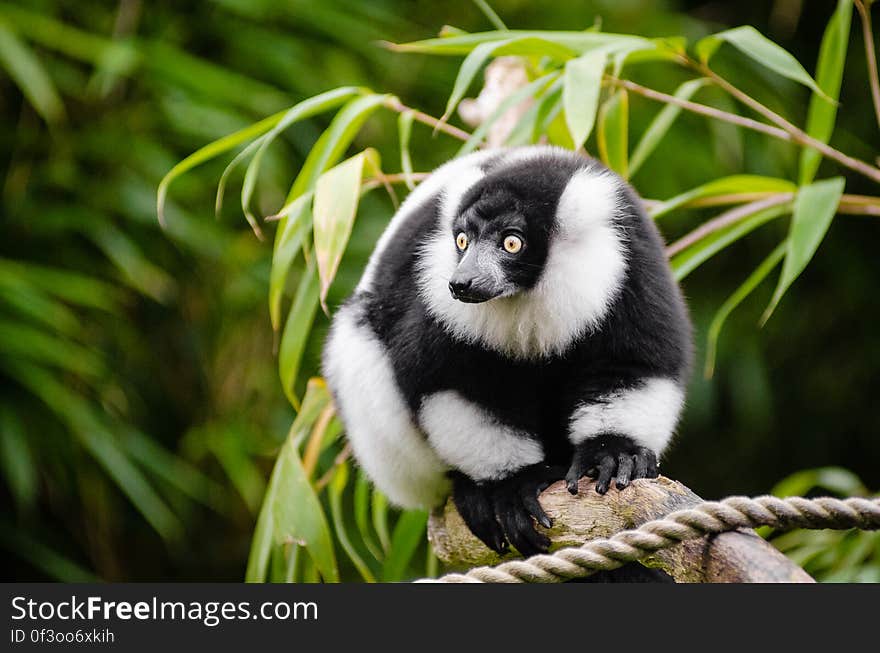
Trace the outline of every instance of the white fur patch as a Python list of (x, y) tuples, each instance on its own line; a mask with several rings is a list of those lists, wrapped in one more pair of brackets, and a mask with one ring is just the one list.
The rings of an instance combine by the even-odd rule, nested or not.
[[(419, 265), (420, 292), (430, 311), (455, 337), (468, 342), (477, 342), (516, 358), (539, 358), (561, 353), (579, 337), (599, 324), (617, 295), (625, 274), (626, 262), (622, 237), (615, 225), (619, 182), (610, 173), (585, 167), (572, 176), (561, 197), (557, 209), (558, 232), (553, 238), (544, 270), (538, 284), (528, 292), (499, 297), (481, 304), (467, 304), (454, 299), (448, 289), (448, 282), (459, 262), (450, 231), (455, 209), (444, 210), (438, 230), (425, 245)], [(530, 148), (525, 154), (506, 154), (502, 166), (507, 165), (511, 157), (531, 157), (548, 153), (546, 148)], [(451, 200), (457, 192), (446, 194)]]
[(472, 184), (477, 182), (484, 174), (479, 166), (484, 161), (499, 154), (495, 151), (488, 150), (470, 154), (462, 158), (453, 160), (439, 167), (409, 194), (387, 226), (377, 243), (357, 287), (358, 292), (369, 289), (376, 268), (387, 246), (391, 242), (400, 226), (409, 218), (413, 216), (417, 208), (436, 194), (443, 193), (442, 207), (444, 211), (455, 211), (463, 195)]
[(571, 416), (569, 438), (574, 445), (604, 433), (616, 433), (629, 437), (638, 443), (660, 455), (673, 435), (684, 401), (683, 389), (673, 380), (664, 378), (647, 379), (640, 387), (612, 393), (593, 403), (586, 403), (579, 406)]
[(413, 422), (410, 412), (396, 384), (391, 365), (382, 346), (368, 327), (358, 325), (355, 320), (357, 307), (345, 306), (337, 313), (325, 349), (325, 374), (336, 395), (348, 438), (357, 460), (377, 487), (396, 505), (411, 508), (433, 508), (449, 494), (449, 484), (445, 474), (447, 468), (428, 444)]
[(544, 456), (541, 444), (525, 433), (501, 424), (482, 408), (453, 391), (443, 391), (424, 398), (419, 414), (419, 421), (432, 446), (447, 463), (476, 480), (499, 479), (524, 466), (540, 462)]

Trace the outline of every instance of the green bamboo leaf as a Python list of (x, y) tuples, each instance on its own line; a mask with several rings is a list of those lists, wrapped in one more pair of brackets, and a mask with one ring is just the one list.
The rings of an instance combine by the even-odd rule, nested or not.
[(167, 304), (177, 294), (176, 282), (164, 271), (146, 258), (137, 243), (122, 231), (105, 220), (90, 227), (84, 227), (83, 230), (105, 255), (120, 271), (123, 280), (134, 289), (162, 304)]
[(597, 142), (600, 155), (603, 162), (624, 178), (628, 178), (628, 96), (626, 91), (622, 89), (612, 95), (599, 109)]
[(384, 558), (384, 554), (375, 539), (369, 525), (369, 519), (370, 499), (371, 489), (369, 480), (361, 470), (358, 470), (355, 486), (354, 495), (354, 516), (361, 540), (376, 560), (380, 561)]
[(116, 288), (102, 280), (65, 269), (39, 265), (31, 262), (26, 263), (0, 258), (0, 278), (4, 284), (35, 288), (49, 295), (82, 307), (98, 309), (111, 313), (118, 312), (123, 297)]
[(228, 508), (222, 500), (224, 493), (223, 487), (205, 475), (202, 471), (179, 456), (167, 450), (152, 438), (139, 431), (129, 428), (124, 428), (121, 443), (126, 453), (142, 467), (189, 498), (222, 513)]
[(233, 158), (224, 169), (218, 182), (215, 200), (215, 216), (219, 217), (222, 207), (224, 199), (226, 186), (230, 175), (242, 162), (252, 156), (266, 137), (265, 134), (250, 143), (239, 152)]
[(245, 582), (252, 583), (266, 582), (270, 559), (272, 555), (274, 536), (274, 523), (273, 506), (278, 493), (279, 475), (276, 471), (280, 463), (276, 461), (267, 489), (252, 537), (245, 575)]
[(600, 51), (585, 54), (578, 58), (568, 61), (565, 66), (564, 83), (562, 94), (566, 123), (573, 142), (573, 149), (578, 149), (583, 146), (592, 131), (597, 111), (603, 73), (607, 60), (606, 54)]
[(679, 282), (705, 261), (754, 230), (772, 220), (788, 213), (792, 209), (786, 204), (763, 210), (740, 222), (724, 229), (720, 230), (701, 240), (677, 255), (671, 261), (671, 265), (676, 278)]
[(821, 489), (842, 496), (865, 496), (868, 492), (864, 484), (857, 475), (846, 469), (838, 467), (823, 467), (814, 469), (803, 470), (790, 475), (775, 485), (771, 491), (773, 495), (778, 497), (803, 496), (812, 490)]
[(373, 526), (379, 538), (383, 551), (387, 554), (391, 545), (391, 540), (389, 535), (388, 520), (388, 501), (384, 494), (374, 488), (371, 503), (372, 509), (371, 514)]
[(164, 207), (169, 185), (177, 178), (195, 167), (212, 159), (242, 144), (262, 135), (271, 129), (286, 115), (287, 111), (282, 111), (206, 145), (176, 164), (161, 180), (157, 192), (157, 213), (160, 224), (165, 225)]
[(513, 39), (498, 41), (491, 41), (480, 44), (466, 56), (460, 68), (454, 84), (443, 115), (440, 120), (445, 123), (452, 114), (459, 102), (464, 96), (476, 75), (483, 67), (497, 49), (502, 46), (511, 43)]
[(564, 76), (559, 76), (538, 101), (536, 106), (537, 112), (532, 123), (531, 143), (537, 143), (547, 140), (552, 144), (569, 149), (574, 149), (574, 142), (570, 133), (563, 107)]
[(828, 99), (823, 91), (795, 58), (783, 48), (764, 36), (752, 26), (746, 25), (705, 37), (696, 44), (696, 51), (703, 63), (707, 63), (723, 42), (727, 42), (758, 63), (789, 79), (805, 85), (816, 93)]
[(64, 304), (52, 298), (45, 292), (32, 286), (23, 280), (7, 278), (0, 272), (0, 300), (6, 307), (26, 320), (49, 328), (69, 337), (77, 337), (81, 332), (82, 325), (77, 315)]
[(64, 106), (51, 79), (37, 57), (26, 44), (21, 41), (2, 19), (0, 19), (0, 63), (21, 90), (23, 94), (41, 117), (49, 124), (55, 124), (63, 121), (65, 114)]
[(273, 478), (277, 473), (278, 479), (275, 493), (272, 497), (272, 523), (274, 527), (273, 541), (277, 547), (292, 542), (304, 546), (326, 582), (338, 582), (339, 577), (331, 533), (319, 500), (308, 478), (298, 454), (289, 440), (283, 447), (273, 472)]
[(554, 81), (536, 98), (536, 102), (524, 112), (506, 138), (505, 145), (510, 146), (516, 146), (535, 143), (543, 133), (542, 126), (543, 118), (549, 115), (557, 107), (561, 112), (561, 94), (563, 79), (556, 74)]
[(376, 582), (375, 576), (359, 554), (350, 539), (345, 522), (342, 504), (343, 493), (348, 483), (349, 471), (347, 463), (343, 462), (338, 467), (328, 487), (329, 499), (334, 529), (341, 546), (365, 582), (372, 583)]
[(777, 287), (771, 300), (761, 319), (761, 324), (766, 323), (785, 292), (805, 268), (813, 256), (828, 229), (835, 214), (845, 185), (845, 178), (838, 177), (809, 184), (801, 188), (796, 196), (788, 240), (788, 246), (785, 260)]
[(391, 96), (372, 94), (350, 100), (337, 114), (310, 151), (287, 196), (286, 205), (304, 193), (312, 190), (320, 175), (337, 162), (351, 143), (364, 123)]
[(285, 212), (286, 219), (282, 223), (277, 232), (270, 273), (269, 294), (269, 302), (270, 318), (273, 330), (277, 332), (281, 326), (281, 307), (284, 290), (291, 267), (298, 251), (302, 248), (311, 229), (313, 219), (311, 205), (313, 197), (313, 192), (308, 192), (295, 199), (289, 206), (281, 210)]
[(313, 207), (314, 219), (314, 238), (315, 252), (321, 284), (319, 301), (327, 313), (326, 299), (329, 288), (337, 271), (350, 237), (359, 202), (364, 169), (366, 165), (379, 168), (378, 155), (374, 149), (368, 149), (325, 172), (316, 183)]
[(290, 402), (297, 408), (299, 403), (294, 390), (294, 385), (297, 378), (302, 357), (318, 307), (319, 285), (315, 257), (312, 256), (301, 279), (283, 331), (279, 353), (279, 373), (283, 389)]
[(0, 547), (12, 551), (18, 556), (25, 560), (51, 578), (63, 583), (96, 583), (101, 580), (75, 562), (36, 539), (29, 537), (20, 526), (9, 523), (0, 522)]
[(721, 331), (726, 320), (745, 298), (749, 296), (777, 265), (782, 260), (788, 243), (783, 240), (765, 259), (718, 309), (709, 327), (707, 335), (707, 345), (705, 367), (705, 378), (711, 378), (714, 372), (718, 341)]
[(0, 467), (3, 471), (3, 476), (17, 507), (21, 510), (31, 509), (36, 502), (38, 490), (38, 482), (37, 469), (32, 451), (18, 413), (7, 405), (0, 405)]
[(330, 394), (325, 381), (318, 377), (313, 377), (308, 381), (301, 407), (290, 429), (289, 438), (294, 448), (298, 451), (311, 432), (315, 422), (331, 400)]
[[(828, 142), (833, 132), (837, 111), (837, 106), (846, 58), (850, 30), (852, 10), (852, 0), (839, 0), (835, 11), (828, 23), (820, 47), (816, 71), (816, 81), (826, 95), (835, 102), (828, 102), (816, 95), (811, 96), (807, 117), (806, 130), (809, 135), (824, 143)], [(802, 148), (800, 153), (799, 172), (799, 184), (804, 185), (810, 183), (816, 175), (822, 156), (813, 148)]]
[[(571, 31), (516, 30), (475, 32), (402, 44), (389, 44), (390, 48), (397, 51), (445, 55), (467, 55), (483, 44), (508, 40), (516, 42), (497, 48), (496, 56), (509, 55), (561, 55), (563, 50), (552, 50), (543, 44), (552, 44), (580, 54), (599, 47), (604, 47), (612, 50), (630, 48), (639, 45), (649, 48), (656, 47), (652, 40), (636, 36), (588, 31), (579, 32)], [(531, 43), (522, 43), (520, 39), (532, 39)]]
[(120, 447), (116, 438), (90, 403), (70, 390), (51, 374), (39, 368), (7, 359), (2, 362), (9, 373), (44, 402), (77, 438), (83, 447), (98, 463), (154, 529), (166, 540), (176, 540), (184, 530), (182, 524)]
[(651, 209), (650, 214), (655, 220), (678, 208), (700, 199), (717, 196), (738, 193), (755, 193), (759, 192), (776, 193), (792, 193), (797, 191), (797, 186), (792, 182), (785, 179), (753, 175), (734, 175), (714, 180), (678, 195)]
[(402, 513), (395, 526), (391, 540), (391, 545), (383, 564), (382, 578), (384, 582), (397, 582), (404, 580), (409, 566), (421, 542), (426, 540), (425, 532), (428, 516), (427, 511), (409, 510)]
[(295, 123), (333, 109), (354, 96), (364, 92), (354, 87), (341, 87), (304, 100), (286, 111), (276, 125), (260, 139), (260, 143), (246, 170), (241, 193), (241, 200), (242, 210), (255, 232), (259, 230), (257, 219), (250, 210), (250, 206), (260, 168), (265, 151), (281, 133)]
[[(667, 104), (655, 117), (644, 132), (630, 157), (629, 166), (630, 177), (634, 176), (648, 157), (653, 153), (681, 112), (683, 108), (672, 104)], [(710, 81), (706, 78), (701, 78), (682, 83), (675, 91), (674, 96), (682, 100), (688, 100), (701, 88)]]
[(34, 328), (21, 321), (0, 320), (0, 342), (3, 342), (4, 355), (23, 359), (33, 362), (60, 368), (65, 371), (87, 378), (95, 378), (105, 373), (106, 367), (100, 355), (95, 351), (75, 342), (58, 337), (41, 329)]
[(211, 429), (206, 440), (208, 449), (216, 459), (225, 474), (251, 513), (257, 513), (260, 508), (262, 498), (265, 494), (266, 488), (262, 469), (255, 462), (249, 454), (246, 441), (236, 430), (234, 426)]
[(405, 183), (410, 191), (416, 187), (412, 177), (413, 172), (410, 149), (410, 143), (414, 113), (410, 109), (401, 113), (398, 120), (398, 130), (401, 161), (401, 169), (405, 177)]

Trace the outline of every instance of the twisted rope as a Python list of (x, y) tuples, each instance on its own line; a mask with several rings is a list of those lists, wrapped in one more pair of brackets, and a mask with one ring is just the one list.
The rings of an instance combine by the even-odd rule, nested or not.
[(798, 528), (821, 529), (841, 529), (858, 528), (864, 530), (880, 529), (880, 499), (850, 498), (846, 499), (793, 497), (784, 499), (768, 496), (753, 498), (734, 496), (718, 502), (704, 502), (693, 508), (672, 512), (663, 518), (647, 522), (638, 528), (620, 532), (609, 538), (592, 540), (578, 547), (567, 548), (522, 560), (509, 561), (494, 567), (486, 566), (476, 567), (463, 574), (453, 573), (434, 579), (423, 579), (418, 582), (463, 583), (555, 583), (588, 576), (598, 570), (612, 570), (627, 563), (640, 560), (659, 550), (674, 546), (684, 541), (743, 528), (766, 526), (787, 530)]

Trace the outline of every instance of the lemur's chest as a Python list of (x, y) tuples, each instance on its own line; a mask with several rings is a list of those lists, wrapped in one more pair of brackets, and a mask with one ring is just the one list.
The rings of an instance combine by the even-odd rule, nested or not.
[(571, 363), (561, 357), (532, 361), (513, 359), (479, 345), (462, 342), (440, 328), (428, 327), (422, 331), (420, 337), (393, 347), (394, 366), (399, 385), (413, 412), (417, 414), (427, 399), (440, 393), (454, 393), (460, 406), (482, 412), (488, 420), (493, 420), (543, 439), (562, 432), (572, 407), (567, 405), (569, 392), (564, 391), (571, 375)]

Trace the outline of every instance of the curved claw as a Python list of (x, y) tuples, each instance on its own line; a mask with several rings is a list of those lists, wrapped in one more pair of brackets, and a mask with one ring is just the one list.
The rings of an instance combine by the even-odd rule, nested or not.
[(540, 493), (552, 483), (562, 477), (564, 469), (541, 464), (525, 468), (503, 480), (478, 483), (458, 472), (452, 473), (454, 502), (463, 519), (474, 535), (499, 554), (507, 553), (510, 544), (523, 555), (527, 556), (548, 551), (550, 540), (535, 529), (535, 521), (545, 528), (552, 528), (552, 520), (545, 512), (538, 499)]
[(471, 532), (489, 548), (502, 555), (508, 551), (509, 545), (502, 529), (495, 516), (495, 512), (488, 491), (463, 474), (455, 473), (451, 474), (453, 482), (453, 501), (459, 513)]
[(536, 531), (533, 524), (531, 515), (524, 505), (519, 495), (506, 492), (501, 492), (495, 499), (495, 506), (496, 514), (509, 541), (523, 556), (529, 556), (548, 551), (550, 541), (546, 536)]
[(622, 490), (634, 480), (642, 478), (656, 478), (659, 474), (656, 454), (651, 450), (637, 444), (629, 437), (614, 435), (604, 435), (583, 442), (576, 446), (571, 465), (565, 477), (568, 490), (573, 494), (578, 494), (578, 482), (584, 475), (596, 479), (595, 488), (597, 493), (605, 495), (613, 481), (618, 490)]

